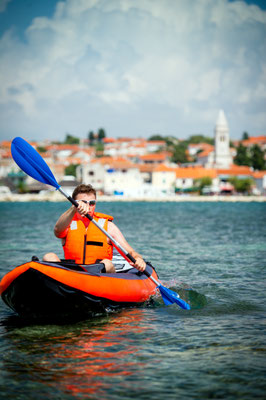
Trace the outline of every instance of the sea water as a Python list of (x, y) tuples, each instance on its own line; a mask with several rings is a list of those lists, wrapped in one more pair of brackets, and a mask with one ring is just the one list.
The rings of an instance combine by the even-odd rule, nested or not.
[[(120, 202), (104, 203), (98, 202), (97, 210), (114, 216), (117, 224), (131, 245), (155, 266), (162, 282), (191, 304), (191, 311), (182, 310), (177, 305), (165, 306), (159, 294), (148, 304), (141, 308), (120, 310), (114, 313), (101, 314), (92, 319), (73, 322), (34, 323), (21, 320), (0, 301), (0, 398), (7, 399), (129, 399), (133, 398), (144, 399), (244, 399), (265, 398), (266, 381), (265, 328), (266, 203), (176, 203)], [(0, 212), (1, 261), (0, 266), (1, 277), (17, 265), (29, 261), (34, 254), (40, 258), (45, 252), (52, 251), (62, 256), (60, 241), (53, 236), (53, 227), (59, 215), (67, 209), (68, 203), (1, 203)]]

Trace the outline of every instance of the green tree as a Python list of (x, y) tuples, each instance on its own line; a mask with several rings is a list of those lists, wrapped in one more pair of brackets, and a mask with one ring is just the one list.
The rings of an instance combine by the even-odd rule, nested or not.
[(195, 180), (195, 185), (199, 190), (200, 194), (202, 194), (204, 188), (212, 185), (212, 179), (210, 177), (206, 176), (207, 177), (203, 177)]
[(94, 135), (93, 131), (89, 131), (88, 134), (88, 140), (89, 146), (93, 146), (94, 144)]
[(106, 136), (105, 130), (103, 128), (99, 128), (98, 133), (98, 142), (101, 143), (102, 143), (103, 140)]
[(229, 182), (233, 185), (236, 192), (241, 193), (250, 193), (252, 187), (254, 183), (252, 179), (250, 178), (245, 178), (241, 179), (234, 176), (234, 177), (229, 178)]
[(187, 146), (187, 142), (185, 141), (181, 141), (177, 138), (173, 136), (167, 136), (165, 139), (166, 144), (168, 149), (171, 151), (171, 147), (172, 148), (176, 146), (181, 143), (182, 143)]
[(248, 140), (249, 138), (249, 134), (245, 131), (244, 133), (243, 131), (242, 140)]
[(80, 139), (76, 137), (69, 134), (66, 134), (66, 135), (65, 139), (64, 144), (78, 144), (80, 143)]
[(76, 177), (76, 170), (78, 166), (78, 164), (70, 164), (70, 165), (66, 167), (64, 172), (66, 176), (67, 175), (70, 175)]
[(188, 140), (189, 143), (194, 144), (203, 143), (207, 143), (213, 145), (214, 143), (214, 139), (212, 138), (207, 137), (201, 134), (197, 134), (199, 135), (192, 135)]
[(256, 144), (252, 146), (250, 150), (250, 163), (252, 167), (256, 170), (262, 170), (266, 169), (265, 156), (265, 152)]
[(238, 165), (245, 165), (250, 166), (251, 164), (247, 149), (247, 148), (240, 143), (238, 147), (237, 148), (237, 153), (234, 159), (234, 163)]
[(175, 146), (179, 143), (179, 139), (173, 136), (163, 136), (159, 134), (155, 134), (148, 138), (149, 141), (163, 141), (165, 142), (167, 146), (169, 151), (171, 151), (171, 148)]
[(184, 163), (188, 162), (186, 151), (187, 149), (187, 142), (180, 142), (180, 143), (174, 146), (172, 150), (173, 154), (171, 158), (171, 161), (177, 163)]
[(164, 137), (159, 134), (155, 134), (148, 138), (148, 141), (165, 141), (165, 137)]
[(40, 146), (39, 147), (38, 145), (37, 150), (39, 153), (43, 153), (47, 151), (46, 147)]
[(102, 157), (104, 154), (104, 145), (102, 143), (98, 143), (95, 147), (96, 157)]
[(24, 180), (20, 180), (17, 185), (16, 190), (17, 188), (18, 193), (23, 194), (28, 192), (27, 186)]

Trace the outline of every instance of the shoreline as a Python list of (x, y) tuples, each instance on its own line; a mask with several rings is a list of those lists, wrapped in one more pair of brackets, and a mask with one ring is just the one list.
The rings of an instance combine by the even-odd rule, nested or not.
[[(201, 196), (197, 195), (185, 195), (165, 196), (153, 198), (154, 197), (136, 198), (130, 197), (110, 196), (105, 196), (97, 196), (97, 200), (100, 202), (266, 202), (266, 196), (245, 196), (237, 195), (239, 196), (229, 195), (225, 196), (221, 195), (210, 195), (212, 196), (205, 195)], [(43, 194), (0, 194), (0, 202), (61, 202), (68, 201), (59, 192), (53, 191), (55, 192), (51, 192)]]

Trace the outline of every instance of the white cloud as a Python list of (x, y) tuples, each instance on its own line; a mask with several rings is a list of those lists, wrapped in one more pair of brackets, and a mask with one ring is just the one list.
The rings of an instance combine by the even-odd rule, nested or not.
[[(225, 0), (172, 1), (168, 0), (68, 0), (58, 3), (53, 18), (36, 18), (26, 31), (26, 41), (22, 41), (11, 31), (5, 33), (0, 42), (0, 115), (2, 122), (1, 133), (13, 135), (23, 131), (32, 135), (37, 132), (44, 137), (55, 134), (62, 135), (68, 130), (80, 135), (104, 125), (109, 135), (148, 135), (161, 130), (162, 134), (178, 134), (185, 136), (199, 131), (211, 134), (219, 108), (224, 108), (231, 128), (232, 135), (240, 135), (244, 129), (253, 134), (265, 133), (266, 117), (261, 111), (265, 102), (265, 71), (266, 51), (265, 47), (266, 13), (255, 6), (249, 6), (242, 1), (232, 2)], [(258, 106), (258, 111), (250, 106), (255, 102)], [(20, 122), (16, 128), (16, 117)]]

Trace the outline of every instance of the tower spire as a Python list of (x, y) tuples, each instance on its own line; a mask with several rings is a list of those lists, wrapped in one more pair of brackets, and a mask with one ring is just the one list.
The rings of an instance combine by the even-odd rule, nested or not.
[(228, 130), (228, 124), (223, 110), (221, 108), (219, 111), (218, 117), (216, 122), (216, 126), (222, 126), (227, 127)]
[(214, 131), (215, 135), (215, 140), (214, 163), (215, 168), (225, 168), (225, 169), (229, 168), (232, 163), (232, 157), (230, 151), (230, 140), (228, 124), (223, 110), (221, 109), (219, 112)]

